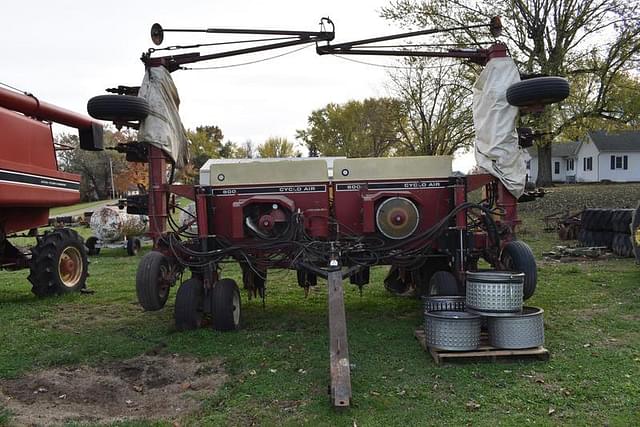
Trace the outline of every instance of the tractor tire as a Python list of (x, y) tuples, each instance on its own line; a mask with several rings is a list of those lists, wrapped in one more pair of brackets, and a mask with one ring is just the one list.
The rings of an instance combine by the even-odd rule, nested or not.
[(78, 291), (86, 286), (86, 279), (88, 275), (88, 261), (84, 243), (76, 231), (66, 228), (62, 228), (46, 233), (42, 238), (38, 238), (38, 243), (32, 250), (32, 256), (30, 264), (30, 274), (28, 279), (32, 284), (32, 291), (38, 298), (54, 294), (60, 294)]
[(534, 254), (527, 244), (517, 239), (506, 244), (501, 253), (501, 259), (504, 265), (509, 269), (513, 271), (521, 272), (525, 274), (523, 290), (524, 301), (528, 299), (534, 294), (537, 283), (537, 267)]
[(216, 282), (212, 290), (213, 306), (213, 329), (219, 331), (232, 331), (240, 328), (241, 310), (241, 302), (239, 289), (235, 281), (231, 279), (222, 279)]
[(631, 240), (634, 256), (635, 254), (636, 261), (640, 263), (640, 202), (637, 207), (633, 212), (629, 230), (630, 230)]
[(98, 255), (100, 252), (101, 247), (97, 247), (97, 243), (98, 241), (97, 237), (93, 236), (91, 236), (85, 241), (85, 245), (87, 252), (87, 254), (91, 256)]
[(518, 107), (553, 104), (561, 101), (568, 97), (570, 92), (569, 82), (565, 79), (560, 77), (538, 77), (521, 81), (510, 86), (507, 90), (506, 96), (509, 104)]
[(448, 296), (457, 296), (462, 294), (458, 281), (454, 275), (447, 271), (436, 271), (429, 280), (429, 295)]
[(170, 267), (168, 259), (162, 253), (155, 251), (151, 251), (144, 256), (140, 261), (136, 276), (136, 290), (139, 303), (143, 307), (145, 311), (156, 311), (163, 308), (168, 298), (172, 281), (170, 277)]
[(180, 331), (192, 330), (197, 329), (202, 326), (203, 316), (204, 290), (202, 281), (193, 277), (185, 282), (177, 289), (174, 312), (176, 328)]
[(144, 120), (150, 113), (150, 107), (146, 99), (137, 96), (123, 95), (102, 95), (91, 98), (88, 102), (87, 107), (88, 114), (96, 119), (103, 120), (121, 122), (128, 122)]
[(129, 256), (133, 256), (137, 255), (141, 247), (141, 243), (140, 239), (136, 238), (134, 239), (127, 239), (127, 253)]

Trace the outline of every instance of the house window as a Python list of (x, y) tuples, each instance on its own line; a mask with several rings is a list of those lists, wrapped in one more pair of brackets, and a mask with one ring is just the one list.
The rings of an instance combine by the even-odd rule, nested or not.
[(566, 159), (566, 169), (569, 171), (573, 171), (574, 169), (574, 159)]
[(531, 169), (531, 161), (529, 160), (527, 161), (526, 162), (526, 169), (529, 170)]
[(584, 158), (583, 159), (583, 171), (591, 171), (593, 166), (592, 163), (592, 157), (586, 157)]
[(560, 163), (559, 161), (555, 161), (554, 164), (554, 174), (560, 174)]
[(610, 158), (611, 162), (610, 163), (611, 170), (620, 169), (628, 170), (628, 156), (626, 155), (622, 156), (618, 156), (612, 155)]

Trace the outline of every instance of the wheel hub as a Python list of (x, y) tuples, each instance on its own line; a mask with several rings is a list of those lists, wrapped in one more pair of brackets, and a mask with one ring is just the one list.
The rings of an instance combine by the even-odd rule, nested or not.
[(69, 246), (63, 250), (59, 258), (58, 269), (59, 276), (62, 283), (65, 287), (71, 288), (77, 285), (83, 273), (83, 266), (82, 257), (79, 250), (73, 246)]

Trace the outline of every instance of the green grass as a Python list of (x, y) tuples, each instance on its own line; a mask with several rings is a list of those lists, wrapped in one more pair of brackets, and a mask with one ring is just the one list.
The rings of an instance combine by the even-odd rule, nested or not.
[[(0, 374), (0, 378), (12, 378), (42, 367), (83, 363), (94, 364), (133, 357), (163, 345), (166, 352), (193, 355), (203, 358), (222, 357), (231, 380), (217, 393), (206, 400), (201, 411), (181, 421), (183, 425), (329, 425), (333, 426), (440, 425), (513, 425), (517, 424), (618, 425), (639, 425), (640, 416), (640, 269), (632, 260), (618, 259), (567, 264), (540, 261), (538, 290), (528, 304), (545, 308), (546, 345), (552, 353), (550, 362), (459, 363), (437, 367), (416, 343), (412, 333), (421, 322), (420, 301), (390, 297), (381, 285), (385, 268), (376, 268), (361, 298), (356, 287), (346, 284), (346, 300), (352, 372), (353, 406), (343, 412), (331, 409), (328, 398), (328, 337), (326, 307), (326, 287), (321, 284), (305, 299), (292, 273), (270, 272), (266, 308), (257, 300), (243, 300), (244, 327), (236, 333), (219, 333), (208, 330), (176, 333), (172, 321), (174, 292), (164, 310), (145, 314), (136, 304), (134, 280), (138, 258), (127, 258), (123, 251), (104, 249), (100, 256), (92, 258), (90, 286), (97, 293), (90, 295), (77, 294), (39, 300), (30, 294), (25, 271), (0, 273)], [(553, 234), (543, 233), (538, 214), (525, 214), (521, 238), (531, 243), (537, 256), (557, 243)], [(240, 280), (240, 271), (234, 266), (226, 266), (222, 275)], [(0, 408), (0, 424), (10, 422), (10, 416)], [(472, 401), (481, 405), (475, 410), (466, 405)]]
[(69, 206), (58, 207), (50, 209), (50, 217), (61, 216), (69, 212), (73, 212), (78, 211), (85, 209), (89, 209), (103, 204), (107, 202), (111, 204), (117, 201), (115, 200), (106, 201), (102, 200), (102, 201), (87, 202)]

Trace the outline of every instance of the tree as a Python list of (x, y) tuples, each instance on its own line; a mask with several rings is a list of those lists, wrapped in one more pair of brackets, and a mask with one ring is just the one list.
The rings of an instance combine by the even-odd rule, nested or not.
[(247, 158), (249, 159), (254, 157), (255, 151), (253, 143), (251, 140), (246, 140), (242, 145), (237, 148), (236, 153), (236, 158)]
[[(610, 114), (608, 100), (618, 85), (620, 75), (637, 66), (640, 52), (640, 6), (638, 0), (504, 0), (500, 1), (478, 0), (396, 0), (381, 11), (383, 16), (409, 26), (446, 28), (488, 23), (492, 16), (501, 15), (505, 24), (503, 32), (514, 59), (524, 73), (566, 76), (572, 82), (577, 77), (591, 79), (593, 94), (578, 112), (571, 114), (558, 105), (547, 108), (545, 113), (528, 119), (545, 135), (538, 145), (539, 162), (538, 185), (549, 185), (551, 181), (551, 142), (573, 126), (577, 126), (586, 118), (596, 118), (609, 121), (622, 122), (624, 118)], [(442, 34), (438, 40), (478, 46), (486, 39), (486, 28), (480, 30), (476, 28)]]
[[(61, 134), (54, 139), (59, 147), (70, 147), (57, 152), (61, 169), (65, 171), (80, 174), (81, 178), (80, 192), (82, 201), (101, 200), (111, 198), (114, 191), (112, 184), (112, 173), (115, 181), (117, 176), (126, 174), (129, 168), (124, 155), (111, 150), (107, 150), (96, 152), (79, 149), (79, 140), (76, 134)], [(113, 147), (117, 144), (135, 139), (135, 133), (130, 131), (116, 131), (109, 129), (105, 129), (104, 138), (104, 147)]]
[(264, 144), (258, 146), (257, 150), (260, 157), (265, 158), (281, 158), (299, 156), (301, 154), (294, 149), (294, 144), (290, 142), (285, 138), (279, 137), (271, 137), (266, 140)]
[(459, 64), (450, 65), (439, 62), (440, 66), (436, 66), (422, 58), (413, 58), (404, 60), (406, 66), (391, 73), (391, 88), (398, 99), (402, 100), (407, 116), (407, 125), (401, 127), (403, 148), (397, 153), (407, 155), (453, 155), (456, 150), (467, 147), (472, 143), (474, 134), (469, 83), (469, 77)]
[(406, 115), (402, 101), (391, 98), (370, 98), (363, 101), (353, 100), (341, 105), (331, 103), (321, 109), (312, 112), (308, 119), (308, 129), (298, 130), (296, 137), (305, 143), (309, 150), (311, 156), (323, 155), (328, 156), (369, 157), (377, 157), (390, 155), (398, 149), (399, 143), (403, 137), (403, 130), (406, 123)]
[(222, 143), (224, 137), (222, 132), (218, 126), (212, 125), (205, 125), (196, 127), (195, 131), (191, 130), (187, 130), (187, 135), (190, 142), (190, 155), (189, 163), (193, 169), (198, 170), (208, 160), (212, 158), (220, 158), (229, 151), (229, 147), (225, 148), (225, 144)]

